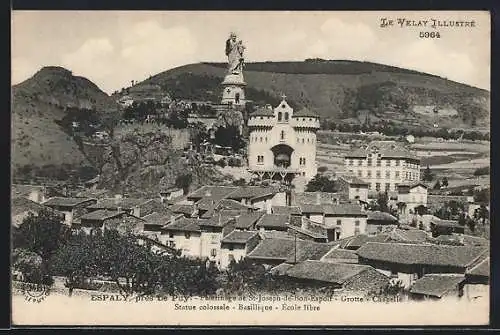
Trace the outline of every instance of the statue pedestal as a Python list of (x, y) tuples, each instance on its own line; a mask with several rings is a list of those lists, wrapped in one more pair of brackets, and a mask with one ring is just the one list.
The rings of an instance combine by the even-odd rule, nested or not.
[(242, 71), (238, 74), (227, 74), (224, 79), (221, 85), (223, 89), (221, 104), (231, 104), (235, 106), (244, 106), (246, 102), (244, 86), (248, 85), (244, 81)]

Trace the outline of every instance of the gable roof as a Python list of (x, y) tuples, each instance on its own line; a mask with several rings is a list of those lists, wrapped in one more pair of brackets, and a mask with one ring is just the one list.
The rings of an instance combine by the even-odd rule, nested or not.
[(300, 205), (301, 212), (304, 213), (319, 214), (323, 214), (325, 209), (324, 210), (324, 205), (318, 204), (309, 204), (308, 203)]
[(303, 229), (300, 227), (289, 225), (288, 228), (289, 229), (303, 234), (313, 238), (320, 239), (326, 239), (327, 237), (326, 235), (318, 232), (312, 231), (307, 229)]
[(378, 234), (373, 236), (364, 234), (361, 234), (349, 237), (346, 238), (341, 240), (340, 245), (341, 248), (358, 248), (365, 244), (369, 242), (385, 242), (389, 240), (390, 238), (388, 234), (387, 234), (381, 233), (383, 234)]
[(357, 251), (358, 256), (370, 260), (402, 264), (415, 265), (413, 264), (427, 265), (461, 267), (465, 268), (488, 250), (484, 247), (454, 246), (430, 244), (387, 243), (373, 242), (368, 242), (359, 248)]
[(89, 206), (89, 208), (94, 209), (111, 209), (111, 210), (119, 208), (119, 207), (123, 209), (128, 210), (141, 205), (151, 200), (150, 199), (134, 198), (106, 198), (102, 199), (98, 199), (96, 204)]
[(321, 258), (321, 261), (328, 262), (354, 263), (358, 263), (358, 256), (355, 251), (348, 250), (337, 248), (332, 248), (330, 251)]
[(52, 197), (43, 203), (43, 205), (48, 206), (72, 207), (74, 207), (78, 205), (91, 201), (96, 199), (88, 198), (84, 198), (62, 197)]
[(263, 239), (252, 252), (247, 255), (248, 258), (253, 259), (266, 259), (284, 261), (300, 261), (310, 259), (319, 259), (329, 251), (333, 246), (323, 243), (301, 240), (274, 238), (269, 238), (267, 239)]
[(111, 211), (104, 209), (100, 210), (98, 210), (90, 212), (80, 217), (80, 220), (95, 220), (102, 221), (127, 214), (125, 212)]
[(171, 206), (170, 210), (174, 213), (180, 213), (185, 214), (190, 216), (191, 215), (195, 212), (195, 207), (194, 205), (184, 204), (175, 204)]
[(228, 196), (229, 194), (237, 189), (236, 187), (222, 186), (213, 186), (205, 185), (187, 195), (187, 199), (207, 198), (211, 198), (215, 200), (219, 200), (224, 198)]
[(146, 220), (147, 224), (154, 225), (160, 225), (162, 226), (166, 224), (171, 220), (171, 216), (173, 213), (169, 215), (156, 212), (147, 215), (142, 218)]
[(427, 274), (422, 277), (415, 282), (410, 289), (410, 293), (437, 297), (440, 298), (450, 291), (457, 289), (457, 285), (464, 281), (465, 279), (464, 275), (460, 274)]
[(342, 175), (344, 176), (340, 176), (339, 179), (342, 179), (348, 183), (352, 185), (367, 186), (369, 185), (369, 183), (361, 179), (356, 176), (350, 175)]
[(241, 231), (233, 230), (232, 232), (227, 235), (222, 239), (221, 243), (237, 243), (244, 244), (248, 242), (249, 240), (255, 236), (258, 236), (258, 232), (254, 231)]
[(12, 199), (11, 204), (11, 215), (14, 216), (27, 212), (31, 212), (36, 213), (42, 210), (48, 210), (58, 214), (62, 215), (62, 213), (58, 211), (44, 205), (35, 202), (23, 197), (17, 197)]
[(294, 278), (314, 280), (342, 285), (348, 280), (353, 277), (368, 269), (373, 269), (372, 267), (365, 265), (354, 264), (334, 263), (324, 262), (313, 260), (306, 260), (295, 265), (286, 271), (286, 275)]
[(416, 182), (414, 183), (409, 183), (411, 184), (405, 183), (399, 183), (397, 186), (398, 189), (407, 187), (411, 189), (415, 188), (416, 187), (421, 186), (427, 189), (430, 187), (426, 184), (422, 182)]
[(271, 208), (273, 214), (277, 214), (294, 215), (300, 215), (302, 214), (301, 210), (299, 206), (272, 206), (272, 210)]
[(274, 117), (274, 113), (273, 110), (263, 107), (259, 107), (261, 108), (258, 108), (249, 115), (250, 117), (255, 116), (267, 116)]
[(245, 199), (257, 199), (262, 197), (274, 195), (274, 194), (278, 193), (278, 189), (274, 187), (270, 186), (267, 187), (263, 186), (242, 186), (244, 187), (239, 187), (227, 196), (230, 199), (238, 199), (236, 200)]
[(393, 222), (397, 222), (398, 220), (397, 218), (390, 214), (385, 212), (377, 211), (367, 211), (368, 216), (367, 219), (369, 221), (380, 221)]
[(392, 230), (392, 231), (388, 233), (391, 240), (406, 242), (425, 242), (429, 240), (429, 235), (424, 231), (416, 229), (410, 230), (409, 230), (397, 229), (397, 228)]
[(334, 205), (336, 204), (323, 205), (324, 210), (324, 214), (330, 216), (347, 216), (364, 217), (368, 217), (367, 212), (364, 211), (360, 205), (347, 203), (343, 204)]
[(266, 212), (262, 211), (255, 211), (257, 212), (253, 212), (242, 214), (236, 218), (235, 228), (244, 229), (248, 229), (254, 226), (254, 225), (261, 217)]
[(317, 204), (318, 199), (320, 204), (331, 204), (335, 202), (335, 200), (339, 198), (339, 195), (335, 193), (325, 192), (293, 192), (292, 201), (292, 205), (303, 207), (300, 205), (307, 204)]
[(473, 267), (467, 270), (465, 274), (477, 276), (490, 277), (490, 257), (488, 256), (483, 260)]
[(196, 232), (201, 232), (200, 227), (196, 218), (187, 218), (183, 217), (179, 219), (177, 219), (172, 223), (170, 223), (163, 227), (163, 230), (168, 231), (175, 231)]
[(382, 158), (407, 158), (416, 160), (420, 160), (415, 153), (407, 149), (403, 146), (395, 141), (373, 141), (367, 146), (353, 151), (345, 155), (345, 158), (366, 158), (367, 156), (373, 149), (377, 148), (379, 153), (381, 154)]
[(288, 215), (278, 214), (268, 214), (266, 213), (259, 219), (256, 225), (256, 227), (279, 228), (284, 228), (288, 226), (289, 221), (289, 217)]

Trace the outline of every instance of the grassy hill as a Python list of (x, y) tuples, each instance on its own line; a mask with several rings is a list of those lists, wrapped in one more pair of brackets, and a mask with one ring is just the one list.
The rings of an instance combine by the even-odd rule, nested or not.
[(84, 113), (96, 113), (103, 117), (107, 113), (113, 113), (118, 110), (117, 106), (109, 96), (86, 78), (75, 76), (70, 71), (60, 67), (44, 67), (29, 79), (12, 87), (12, 110), (11, 133), (12, 166), (14, 170), (23, 166), (32, 166), (38, 168), (66, 165), (76, 167), (89, 164), (84, 154), (69, 132), (63, 121), (70, 111)]
[[(438, 123), (442, 126), (467, 127), (476, 126), (480, 127), (489, 124), (489, 105), (490, 95), (487, 91), (425, 73), (375, 63), (351, 61), (329, 61), (317, 59), (313, 59), (302, 62), (263, 62), (246, 64), (245, 79), (247, 83), (247, 98), (259, 103), (276, 103), (284, 92), (294, 107), (306, 106), (314, 110), (324, 118), (339, 120), (357, 118), (360, 111), (370, 111), (375, 117), (407, 120), (412, 120), (426, 126)], [(226, 64), (222, 63), (200, 63), (182, 66), (163, 72), (137, 84), (136, 86), (154, 84), (178, 98), (219, 102), (221, 94), (220, 83), (225, 73)], [(442, 116), (435, 114), (424, 115), (413, 112), (414, 106), (437, 106), (437, 108), (451, 108), (457, 110), (458, 116)]]

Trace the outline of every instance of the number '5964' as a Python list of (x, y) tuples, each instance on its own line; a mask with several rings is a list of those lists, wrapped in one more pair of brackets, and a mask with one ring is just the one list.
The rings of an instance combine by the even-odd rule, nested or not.
[(422, 38), (440, 38), (440, 36), (439, 32), (420, 32), (419, 37)]

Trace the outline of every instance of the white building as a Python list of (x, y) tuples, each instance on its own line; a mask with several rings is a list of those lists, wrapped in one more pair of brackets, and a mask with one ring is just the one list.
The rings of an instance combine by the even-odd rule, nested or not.
[(399, 145), (394, 141), (372, 141), (367, 147), (355, 151), (346, 155), (344, 159), (344, 165), (347, 172), (369, 183), (369, 187), (370, 191), (382, 192), (385, 191), (396, 191), (398, 184), (402, 183), (415, 182), (420, 180), (420, 159), (414, 153)]
[(342, 193), (347, 199), (352, 200), (357, 200), (365, 202), (368, 202), (368, 195), (369, 183), (366, 182), (354, 176), (345, 175), (338, 178), (337, 182), (339, 186), (339, 193)]
[(248, 121), (249, 132), (248, 155), (248, 169), (262, 179), (292, 180), (297, 175), (308, 181), (317, 174), (316, 155), (316, 131), (320, 128), (319, 117), (305, 108), (296, 112), (290, 107), (284, 98), (276, 108), (261, 108), (251, 114)]
[(201, 255), (201, 230), (197, 219), (193, 218), (172, 218), (169, 223), (162, 230), (160, 237), (160, 242), (165, 245), (182, 251), (182, 256), (199, 258)]
[(222, 239), (221, 243), (220, 256), (220, 267), (223, 269), (227, 268), (231, 261), (239, 262), (250, 252), (255, 248), (261, 239), (259, 233), (256, 231), (242, 231), (234, 230)]
[(421, 206), (427, 207), (428, 186), (422, 183), (418, 182), (413, 184), (398, 184), (397, 188), (398, 194), (399, 211), (401, 216), (407, 216), (415, 213), (415, 208)]

